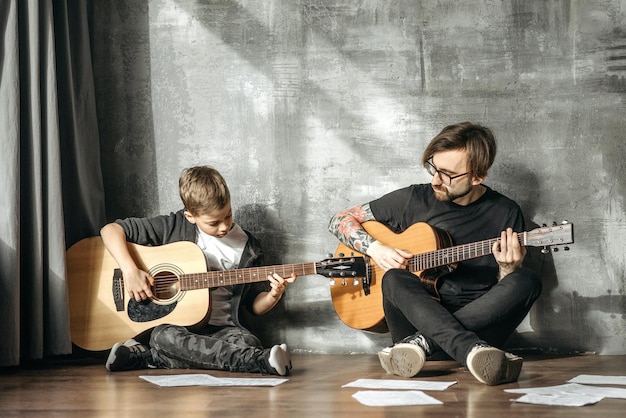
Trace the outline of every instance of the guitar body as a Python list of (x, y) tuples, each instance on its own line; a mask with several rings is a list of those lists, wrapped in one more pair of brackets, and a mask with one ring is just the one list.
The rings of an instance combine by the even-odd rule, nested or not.
[[(384, 271), (370, 260), (370, 292), (367, 296), (360, 282), (355, 286), (351, 278), (331, 286), (331, 298), (337, 314), (344, 323), (352, 328), (376, 332), (386, 332), (388, 329), (384, 319), (383, 302), (381, 282)], [(414, 254), (418, 254), (436, 250), (451, 245), (451, 240), (448, 234), (425, 223), (416, 223), (400, 234), (395, 233), (379, 222), (369, 221), (362, 224), (365, 230), (374, 238), (384, 244), (397, 248), (406, 250)], [(430, 274), (426, 274), (422, 271), (412, 271), (416, 275), (433, 295), (436, 296), (437, 278)], [(361, 254), (341, 243), (336, 251), (336, 255), (341, 254), (353, 254), (357, 256)]]
[[(118, 265), (105, 247), (100, 237), (93, 237), (81, 240), (67, 251), (66, 257), (71, 336), (73, 343), (86, 350), (97, 351), (109, 349), (114, 343), (125, 340), (162, 323), (189, 326), (201, 324), (208, 318), (209, 308), (209, 291), (175, 291), (176, 296), (165, 300), (137, 302), (129, 297), (122, 287), (117, 289), (118, 296), (124, 299), (116, 306), (114, 294), (114, 275)], [(129, 243), (129, 248), (139, 267), (155, 276), (187, 273), (206, 272), (206, 262), (201, 249), (192, 242), (178, 242), (161, 246), (147, 247)]]

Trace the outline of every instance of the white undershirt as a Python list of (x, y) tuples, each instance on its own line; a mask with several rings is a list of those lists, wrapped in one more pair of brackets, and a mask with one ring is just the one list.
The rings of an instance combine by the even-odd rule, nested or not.
[[(229, 270), (237, 268), (241, 259), (243, 251), (248, 240), (248, 236), (239, 225), (233, 224), (231, 230), (222, 238), (212, 236), (205, 233), (198, 228), (198, 245), (204, 253), (207, 264), (208, 270)], [(211, 313), (209, 324), (217, 326), (231, 326), (235, 325), (232, 319), (231, 311), (233, 291), (233, 286), (222, 286), (211, 290), (209, 294), (211, 299)]]
[(206, 234), (198, 228), (198, 240), (197, 245), (203, 250), (207, 263), (209, 270), (228, 270), (236, 268), (239, 264), (244, 249), (248, 239), (247, 235), (241, 227), (237, 224), (233, 224), (233, 226), (226, 236), (220, 238)]

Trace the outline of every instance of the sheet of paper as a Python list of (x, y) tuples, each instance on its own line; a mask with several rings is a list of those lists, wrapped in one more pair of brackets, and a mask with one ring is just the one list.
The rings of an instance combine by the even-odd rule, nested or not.
[(420, 391), (383, 391), (377, 390), (375, 391), (360, 391), (353, 394), (352, 396), (362, 404), (368, 406), (395, 406), (418, 405), (431, 405), (442, 404), (442, 402)]
[(626, 389), (609, 387), (602, 387), (583, 385), (576, 383), (568, 383), (562, 385), (546, 387), (510, 389), (506, 389), (505, 392), (512, 393), (534, 394), (541, 395), (552, 395), (550, 396), (561, 395), (565, 396), (570, 395), (576, 396), (581, 395), (600, 396), (610, 398), (626, 399)]
[(512, 401), (545, 405), (574, 406), (580, 406), (594, 404), (600, 401), (604, 398), (611, 398), (626, 399), (626, 389), (621, 388), (589, 386), (576, 383), (568, 383), (562, 385), (546, 387), (511, 389), (506, 389), (505, 392), (512, 393), (521, 393), (525, 395), (517, 399), (512, 399)]
[(569, 379), (568, 383), (593, 384), (621, 385), (626, 385), (626, 376), (614, 376), (592, 375), (580, 375), (570, 380)]
[(350, 387), (372, 389), (390, 389), (413, 390), (426, 390), (441, 391), (446, 389), (457, 382), (456, 381), (446, 382), (431, 381), (409, 380), (377, 379), (359, 379), (344, 385), (341, 387)]
[(220, 378), (205, 374), (181, 374), (177, 375), (143, 375), (139, 377), (149, 382), (163, 387), (186, 386), (275, 386), (288, 381), (288, 379), (280, 378)]
[(594, 404), (602, 400), (603, 396), (587, 395), (580, 394), (572, 395), (546, 395), (531, 393), (533, 394), (527, 394), (517, 399), (511, 400), (515, 402), (534, 404), (542, 405), (565, 406), (581, 406)]

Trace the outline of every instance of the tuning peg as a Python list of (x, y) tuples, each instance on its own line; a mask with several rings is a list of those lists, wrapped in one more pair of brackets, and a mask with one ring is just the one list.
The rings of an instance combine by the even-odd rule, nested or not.
[(330, 286), (334, 286), (336, 283), (334, 278), (331, 278), (329, 282)]
[(550, 249), (547, 247), (543, 247), (541, 251), (542, 254), (546, 254), (550, 253)]
[(567, 220), (564, 220), (560, 223), (563, 225), (564, 225), (571, 223)]
[(328, 253), (327, 256), (329, 258), (333, 258), (334, 255), (332, 253)]
[(338, 257), (343, 258), (344, 257), (344, 253), (338, 253)]
[(360, 285), (359, 284), (359, 280), (355, 278), (353, 281), (353, 285), (356, 286)]
[(564, 251), (569, 251), (570, 249), (570, 247), (569, 246), (565, 246), (564, 249)]
[(558, 246), (557, 248), (556, 246), (553, 250), (553, 252), (558, 252), (559, 250)]
[(547, 225), (548, 224), (544, 223), (543, 222), (542, 227), (546, 228), (544, 227), (547, 227)]

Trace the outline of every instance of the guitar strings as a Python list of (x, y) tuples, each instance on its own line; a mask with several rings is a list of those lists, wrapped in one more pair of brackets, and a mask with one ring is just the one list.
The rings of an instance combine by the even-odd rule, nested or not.
[[(493, 248), (494, 243), (500, 241), (500, 238), (494, 238), (492, 239), (466, 244), (443, 248), (435, 251), (418, 254), (411, 258), (410, 263), (413, 271), (422, 271), (440, 266), (452, 264), (461, 261), (480, 257), (491, 253)], [(518, 234), (518, 241), (523, 244), (526, 234), (525, 232)]]
[(258, 282), (265, 280), (267, 276), (278, 273), (282, 276), (289, 276), (293, 273), (300, 275), (315, 274), (317, 265), (313, 263), (297, 264), (266, 266), (250, 269), (242, 269), (183, 274), (177, 275), (170, 272), (165, 272), (157, 273), (154, 277), (155, 283), (152, 288), (157, 292), (170, 289), (172, 285), (178, 283), (182, 284), (183, 289), (197, 289), (223, 286), (228, 285)]

